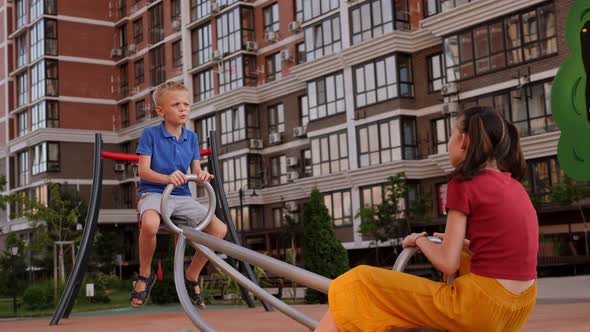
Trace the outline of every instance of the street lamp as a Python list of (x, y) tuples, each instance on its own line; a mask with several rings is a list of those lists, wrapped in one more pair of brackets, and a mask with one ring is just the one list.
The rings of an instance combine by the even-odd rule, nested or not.
[(17, 308), (16, 297), (17, 293), (16, 280), (16, 256), (18, 255), (19, 247), (17, 246), (13, 246), (15, 247), (10, 247), (10, 251), (12, 258), (12, 267), (13, 271), (12, 275), (13, 301), (13, 307), (14, 315), (16, 318), (17, 312)]

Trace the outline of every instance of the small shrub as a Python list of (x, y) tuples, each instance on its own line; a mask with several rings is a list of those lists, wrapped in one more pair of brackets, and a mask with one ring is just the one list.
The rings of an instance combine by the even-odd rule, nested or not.
[(23, 302), (26, 309), (31, 310), (40, 310), (49, 308), (53, 303), (53, 288), (47, 287), (48, 286), (44, 284), (30, 286), (26, 289), (23, 296)]

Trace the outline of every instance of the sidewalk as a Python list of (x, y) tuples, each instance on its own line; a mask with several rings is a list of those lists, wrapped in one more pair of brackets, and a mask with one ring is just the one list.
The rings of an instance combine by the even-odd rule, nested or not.
[(554, 278), (544, 278), (538, 279), (537, 292), (537, 304), (558, 303), (590, 302), (590, 275), (587, 276), (564, 277)]

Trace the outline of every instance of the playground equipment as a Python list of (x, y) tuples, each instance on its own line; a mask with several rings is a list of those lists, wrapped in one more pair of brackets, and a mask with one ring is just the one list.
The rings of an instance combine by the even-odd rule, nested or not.
[[(331, 280), (324, 277), (240, 246), (239, 240), (229, 212), (222, 181), (214, 131), (211, 131), (210, 141), (211, 149), (201, 151), (201, 156), (209, 156), (209, 168), (216, 176), (212, 185), (208, 183), (203, 184), (209, 197), (208, 212), (205, 218), (194, 229), (179, 222), (166, 217), (167, 201), (175, 186), (169, 184), (164, 190), (161, 203), (162, 219), (166, 228), (179, 236), (175, 250), (174, 271), (175, 286), (182, 306), (190, 320), (202, 331), (215, 331), (199, 314), (191, 302), (184, 284), (184, 257), (187, 239), (198, 250), (208, 257), (209, 261), (240, 284), (244, 300), (253, 308), (253, 303), (248, 294), (248, 289), (259, 298), (268, 312), (273, 307), (299, 323), (311, 329), (316, 329), (318, 322), (286, 304), (259, 286), (249, 264), (252, 264), (302, 285), (327, 294)], [(103, 158), (136, 162), (139, 156), (102, 151), (102, 142), (101, 135), (97, 133), (95, 143), (93, 181), (87, 220), (84, 229), (78, 256), (50, 325), (57, 325), (62, 317), (68, 318), (85, 274), (92, 241), (96, 232), (102, 185)], [(202, 232), (216, 214), (226, 222), (232, 242), (219, 239)], [(416, 248), (406, 248), (395, 263), (394, 270), (403, 271), (409, 260), (416, 252)], [(213, 250), (227, 254), (229, 263), (217, 256)], [(186, 180), (197, 181), (196, 175), (188, 174)], [(246, 273), (247, 277), (237, 270), (236, 265)], [(436, 241), (440, 243), (440, 239), (429, 237), (430, 241)], [(234, 263), (233, 258), (239, 260), (238, 266)]]

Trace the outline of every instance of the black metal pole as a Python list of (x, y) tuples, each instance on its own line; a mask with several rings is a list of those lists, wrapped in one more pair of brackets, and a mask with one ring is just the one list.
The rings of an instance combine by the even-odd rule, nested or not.
[[(241, 245), (240, 240), (231, 217), (223, 185), (222, 171), (218, 157), (218, 148), (215, 131), (210, 131), (209, 135), (210, 147), (212, 152), (210, 160), (211, 162), (213, 172), (215, 175), (213, 182), (216, 187), (216, 191), (218, 196), (217, 203), (218, 201), (218, 208), (221, 213), (217, 216), (221, 216), (226, 222), (228, 229), (228, 233), (234, 244)], [(258, 285), (258, 281), (250, 265), (239, 260), (239, 265), (242, 271), (244, 271), (249, 279)], [(248, 304), (251, 300), (246, 289), (241, 286), (242, 295)], [(261, 301), (266, 311), (272, 311), (272, 307), (268, 303)]]
[(16, 255), (12, 255), (12, 277), (13, 297), (13, 305), (14, 317), (17, 317), (17, 300), (16, 302), (17, 294), (16, 275)]
[(55, 312), (50, 322), (50, 325), (57, 325), (62, 317), (68, 318), (71, 312), (85, 274), (91, 249), (98, 226), (98, 218), (100, 207), (102, 186), (103, 170), (103, 160), (101, 155), (103, 142), (101, 134), (97, 133), (95, 136), (95, 143), (93, 173), (93, 181), (87, 216), (77, 257)]

